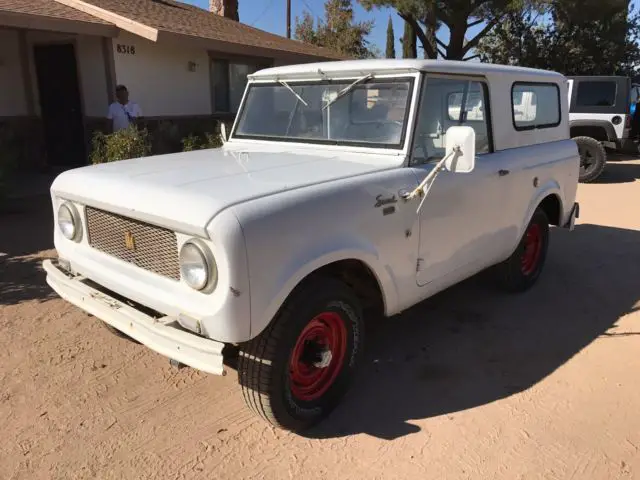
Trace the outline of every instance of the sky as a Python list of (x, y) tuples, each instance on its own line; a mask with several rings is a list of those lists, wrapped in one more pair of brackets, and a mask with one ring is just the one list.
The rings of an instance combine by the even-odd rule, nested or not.
[[(239, 14), (241, 22), (272, 33), (286, 36), (286, 0), (239, 0)], [(378, 9), (368, 12), (355, 0), (353, 2), (356, 20), (374, 20), (375, 24), (368, 41), (377, 46), (383, 56), (384, 55), (386, 42), (386, 32), (389, 16), (392, 18), (396, 40), (396, 56), (401, 57), (402, 49), (399, 39), (403, 32), (404, 26), (402, 19), (391, 9)], [(324, 0), (291, 0), (292, 8), (292, 37), (294, 33), (296, 16), (301, 17), (304, 11), (308, 11), (315, 17), (324, 17)], [(202, 8), (208, 9), (209, 0), (181, 0), (187, 3), (194, 4)], [(438, 37), (446, 43), (448, 39), (448, 31), (438, 31)], [(483, 27), (476, 27), (468, 33), (472, 34)], [(419, 47), (418, 55), (422, 57), (422, 51)]]

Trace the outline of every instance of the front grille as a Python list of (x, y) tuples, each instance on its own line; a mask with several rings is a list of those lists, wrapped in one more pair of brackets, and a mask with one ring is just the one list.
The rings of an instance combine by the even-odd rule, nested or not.
[(176, 235), (172, 231), (146, 223), (90, 207), (86, 207), (86, 218), (89, 244), (96, 249), (117, 258), (162, 276), (176, 280), (180, 280), (180, 273)]

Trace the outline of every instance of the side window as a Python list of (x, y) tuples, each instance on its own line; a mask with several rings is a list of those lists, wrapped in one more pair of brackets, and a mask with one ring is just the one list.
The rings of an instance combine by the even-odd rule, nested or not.
[(615, 106), (617, 91), (617, 86), (616, 82), (610, 81), (579, 81), (577, 87), (576, 106), (593, 107), (597, 106), (608, 107)]
[(559, 125), (561, 112), (560, 105), (560, 92), (558, 86), (554, 84), (515, 83), (512, 88), (512, 108), (513, 122), (516, 130), (524, 130), (544, 128), (550, 128)]
[(445, 155), (446, 139), (446, 132), (449, 127), (457, 125), (464, 125), (472, 127), (476, 134), (476, 154), (490, 153), (491, 147), (488, 107), (488, 90), (485, 84), (481, 82), (461, 79), (453, 79), (434, 77), (427, 77), (426, 82), (422, 90), (412, 156), (414, 163), (423, 163), (441, 159)]

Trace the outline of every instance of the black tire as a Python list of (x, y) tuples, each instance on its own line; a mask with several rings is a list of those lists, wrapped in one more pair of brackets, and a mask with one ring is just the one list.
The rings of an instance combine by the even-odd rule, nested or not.
[(589, 183), (595, 181), (603, 173), (607, 160), (607, 153), (604, 147), (599, 141), (592, 138), (583, 136), (572, 139), (577, 143), (580, 156), (579, 183)]
[(549, 240), (549, 224), (548, 217), (542, 209), (537, 208), (516, 249), (508, 259), (497, 266), (498, 279), (503, 289), (513, 293), (523, 292), (531, 288), (537, 281), (543, 269), (547, 255)]
[(119, 337), (130, 341), (137, 344), (141, 343), (112, 326), (101, 320), (98, 320), (100, 324), (110, 332), (115, 335)]
[[(364, 343), (364, 329), (360, 304), (352, 290), (340, 281), (330, 278), (316, 278), (309, 281), (294, 292), (267, 328), (257, 337), (240, 347), (238, 362), (238, 377), (246, 404), (258, 415), (275, 426), (291, 431), (298, 432), (314, 426), (325, 418), (339, 403), (348, 390), (361, 359)], [(329, 328), (335, 326), (333, 338), (334, 348), (323, 347), (316, 340)], [(319, 380), (306, 388), (295, 380), (308, 372), (307, 380), (317, 373)], [(317, 337), (309, 336), (315, 327), (319, 333)], [(313, 337), (315, 341), (302, 342)], [(316, 384), (325, 387), (313, 389)]]

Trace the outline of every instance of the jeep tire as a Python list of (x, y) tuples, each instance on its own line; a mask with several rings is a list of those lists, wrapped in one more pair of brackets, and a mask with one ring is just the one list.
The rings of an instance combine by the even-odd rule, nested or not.
[(583, 136), (573, 138), (578, 147), (580, 158), (579, 183), (589, 183), (594, 181), (603, 173), (607, 160), (607, 154), (603, 145), (597, 140), (590, 137)]
[(549, 239), (549, 223), (546, 213), (541, 209), (537, 207), (516, 249), (508, 259), (497, 266), (498, 279), (505, 290), (510, 292), (517, 293), (523, 292), (531, 288), (537, 281), (543, 269), (547, 254)]
[(360, 303), (351, 289), (336, 279), (319, 277), (308, 280), (295, 290), (266, 329), (258, 336), (240, 347), (237, 367), (238, 377), (246, 404), (257, 414), (275, 426), (292, 431), (302, 431), (320, 422), (337, 406), (349, 387), (362, 355), (364, 330)]

